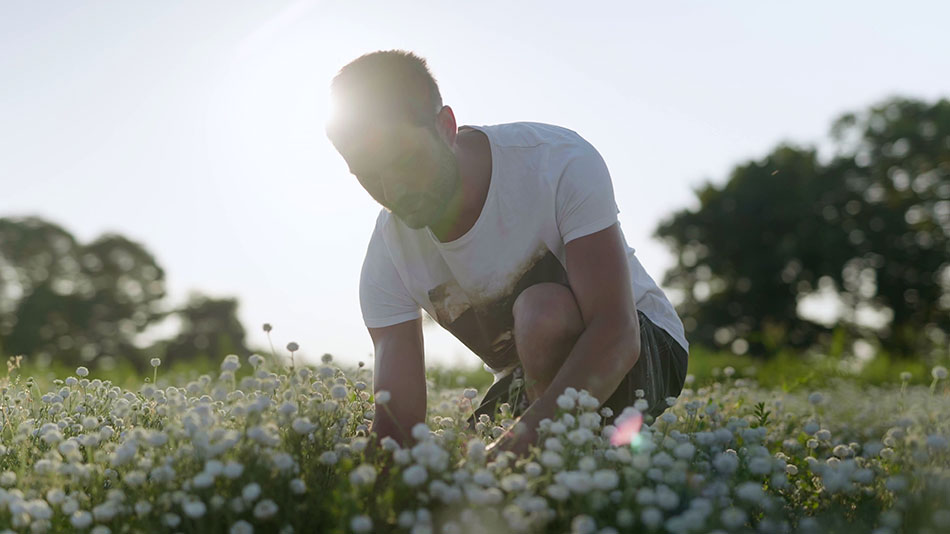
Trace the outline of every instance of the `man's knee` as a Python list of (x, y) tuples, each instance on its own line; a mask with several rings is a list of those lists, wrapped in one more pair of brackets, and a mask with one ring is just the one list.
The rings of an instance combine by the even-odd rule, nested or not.
[[(553, 345), (573, 343), (583, 330), (583, 320), (573, 294), (568, 287), (554, 283), (541, 283), (526, 288), (516, 299), (513, 308), (515, 337), (517, 347), (528, 351), (551, 350)], [(524, 356), (521, 349), (519, 355)]]

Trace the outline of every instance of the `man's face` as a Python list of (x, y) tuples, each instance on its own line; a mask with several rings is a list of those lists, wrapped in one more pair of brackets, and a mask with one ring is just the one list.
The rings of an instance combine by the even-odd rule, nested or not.
[(458, 185), (459, 178), (455, 154), (434, 129), (404, 123), (370, 124), (344, 139), (338, 140), (336, 145), (360, 183), (374, 199), (394, 214), (408, 226), (415, 229), (431, 226), (443, 218), (449, 202)]

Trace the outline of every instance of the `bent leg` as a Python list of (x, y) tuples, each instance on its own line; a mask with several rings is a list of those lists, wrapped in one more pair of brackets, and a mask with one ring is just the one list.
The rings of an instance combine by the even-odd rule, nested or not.
[(568, 287), (554, 283), (541, 283), (526, 288), (518, 297), (513, 305), (515, 343), (517, 353), (524, 371), (526, 390), (529, 402), (534, 402), (549, 386), (566, 359), (584, 328), (583, 320), (572, 291)]

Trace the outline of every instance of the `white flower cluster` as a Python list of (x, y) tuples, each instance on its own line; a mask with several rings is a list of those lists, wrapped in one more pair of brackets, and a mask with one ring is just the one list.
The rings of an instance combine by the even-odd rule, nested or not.
[(481, 415), (472, 431), (464, 426), (478, 392), (472, 389), (430, 391), (428, 420), (375, 443), (370, 433), (377, 410), (398, 409), (398, 400), (383, 389), (373, 394), (371, 370), (361, 368), (348, 373), (334, 366), (328, 354), (317, 368), (274, 369), (256, 354), (243, 367), (237, 355), (224, 358), (217, 377), (203, 375), (187, 382), (143, 385), (138, 391), (123, 390), (81, 368), (43, 394), (22, 385), (4, 385), (0, 426), (0, 524), (10, 532), (44, 533), (64, 528), (101, 534), (128, 529), (145, 532), (225, 530), (231, 533), (321, 531), (344, 526), (353, 532), (468, 533), (549, 531), (600, 534), (627, 532), (823, 532), (849, 510), (874, 510), (876, 516), (847, 516), (857, 530), (885, 534), (911, 530), (939, 532), (950, 528), (950, 421), (950, 396), (940, 386), (947, 370), (935, 367), (930, 385), (913, 385), (902, 375), (900, 389), (841, 384), (827, 390), (789, 393), (761, 389), (748, 380), (725, 373), (728, 379), (664, 400), (667, 410), (654, 422), (642, 390), (634, 404), (615, 414), (587, 392), (568, 387), (556, 400), (557, 413), (539, 424), (537, 444), (524, 459), (487, 447), (517, 424), (508, 405), (502, 405), (495, 420)]

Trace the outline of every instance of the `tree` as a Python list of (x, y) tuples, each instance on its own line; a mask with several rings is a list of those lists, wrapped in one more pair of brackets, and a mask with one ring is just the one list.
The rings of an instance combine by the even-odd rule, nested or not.
[(193, 360), (204, 357), (218, 362), (230, 354), (236, 354), (243, 358), (248, 356), (251, 352), (245, 344), (245, 330), (237, 317), (238, 301), (232, 298), (216, 299), (193, 292), (187, 304), (174, 312), (181, 319), (182, 325), (179, 335), (165, 343), (163, 361), (168, 362)]
[(32, 355), (42, 360), (55, 360), (69, 364), (86, 363), (104, 355), (128, 358), (141, 365), (141, 355), (133, 341), (135, 336), (163, 315), (158, 303), (165, 297), (164, 273), (150, 254), (139, 244), (115, 234), (106, 234), (87, 245), (79, 244), (70, 233), (56, 225), (35, 217), (18, 219), (0, 219), (0, 272), (0, 293), (3, 306), (0, 310), (0, 342), (7, 353)]
[[(738, 165), (722, 187), (707, 183), (695, 192), (701, 205), (697, 211), (681, 210), (662, 222), (654, 232), (677, 252), (677, 263), (664, 277), (665, 284), (683, 291), (685, 298), (679, 309), (691, 340), (708, 345), (747, 344), (752, 354), (769, 355), (782, 346), (807, 347), (825, 338), (831, 328), (800, 316), (798, 301), (822, 287), (837, 293), (846, 310), (838, 325), (853, 336), (875, 336), (890, 352), (907, 357), (937, 344), (945, 343), (950, 324), (950, 130), (950, 102), (943, 100), (932, 104), (895, 97), (862, 113), (847, 113), (835, 121), (831, 130), (837, 153), (826, 164), (819, 161), (815, 149), (781, 145), (761, 160)], [(885, 320), (872, 326), (861, 315), (876, 314)]]
[[(146, 369), (148, 360), (160, 349), (168, 362), (209, 356), (217, 360), (232, 352), (245, 356), (250, 353), (244, 343), (245, 331), (236, 315), (237, 299), (212, 299), (196, 294), (181, 308), (168, 310), (165, 304), (165, 274), (154, 258), (142, 245), (117, 234), (105, 234), (88, 244), (79, 243), (69, 232), (57, 225), (36, 217), (21, 218), (0, 218), (0, 351), (9, 354), (25, 354), (43, 361), (55, 361), (71, 365), (87, 364), (105, 356), (131, 361), (137, 368)], [(151, 326), (173, 314), (181, 319), (182, 329), (173, 339), (159, 342), (144, 350), (136, 343), (138, 336)]]

